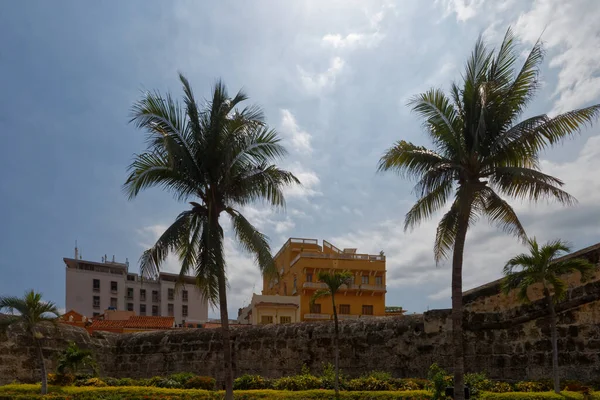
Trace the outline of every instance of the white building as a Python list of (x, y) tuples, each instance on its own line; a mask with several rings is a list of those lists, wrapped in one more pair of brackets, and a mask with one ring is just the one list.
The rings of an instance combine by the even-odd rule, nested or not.
[(253, 294), (250, 305), (244, 308), (239, 310), (238, 317), (239, 324), (249, 324), (253, 325), (266, 324), (280, 324), (300, 322), (300, 296), (261, 295)]
[(155, 280), (143, 279), (137, 274), (128, 272), (128, 263), (108, 262), (96, 262), (78, 259), (64, 258), (66, 266), (66, 310), (73, 310), (87, 317), (94, 317), (109, 309), (132, 311), (141, 316), (174, 316), (175, 324), (202, 323), (208, 321), (208, 303), (203, 297), (201, 292), (194, 284), (195, 278), (186, 276), (184, 284), (175, 287), (179, 275), (162, 272)]

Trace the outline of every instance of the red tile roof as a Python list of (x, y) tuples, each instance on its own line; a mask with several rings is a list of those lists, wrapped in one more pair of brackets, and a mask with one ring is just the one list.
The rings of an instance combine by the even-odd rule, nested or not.
[(112, 329), (122, 329), (127, 321), (121, 320), (93, 320), (92, 324), (88, 327), (93, 330)]
[(168, 329), (173, 327), (174, 323), (174, 317), (150, 316), (132, 316), (126, 321), (120, 321), (124, 323), (123, 328), (130, 329)]

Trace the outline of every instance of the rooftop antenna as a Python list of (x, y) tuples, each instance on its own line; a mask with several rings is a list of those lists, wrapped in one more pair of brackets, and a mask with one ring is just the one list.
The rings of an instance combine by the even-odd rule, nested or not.
[(105, 253), (104, 257), (104, 261), (106, 264), (107, 260), (107, 256)]
[(77, 239), (75, 242), (75, 250), (74, 248), (75, 259), (78, 259), (78, 248)]
[(115, 263), (115, 255), (113, 255), (112, 259), (112, 263)]

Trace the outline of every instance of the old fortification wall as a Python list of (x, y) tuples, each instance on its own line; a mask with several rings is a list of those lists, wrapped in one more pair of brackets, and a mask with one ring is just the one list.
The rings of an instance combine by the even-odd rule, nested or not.
[[(55, 334), (51, 327), (45, 332), (44, 349), (49, 369), (54, 367), (56, 354), (72, 340), (96, 352), (103, 375), (122, 377), (148, 377), (186, 371), (221, 378), (222, 348), (219, 330), (206, 329), (124, 334), (96, 333), (90, 337), (83, 329), (63, 325)], [(388, 370), (398, 377), (425, 376), (430, 363), (437, 362), (450, 370), (452, 357), (449, 310), (434, 310), (424, 314), (392, 319), (347, 321), (342, 324), (340, 364), (345, 374), (358, 375), (371, 370)], [(551, 366), (550, 330), (544, 303), (539, 301), (526, 306), (514, 307), (502, 312), (473, 312), (467, 301), (465, 344), (467, 371), (485, 371), (493, 378), (511, 380), (534, 379), (550, 376)], [(234, 330), (233, 339), (234, 371), (236, 376), (251, 373), (274, 377), (298, 373), (303, 363), (318, 372), (322, 363), (332, 360), (333, 325), (329, 323), (303, 323), (290, 325), (266, 326)], [(561, 372), (564, 377), (589, 381), (600, 375), (600, 280), (588, 284), (571, 288), (567, 300), (559, 305), (559, 341)], [(0, 341), (0, 384), (15, 380), (30, 381), (36, 379), (35, 352), (31, 342), (14, 327)]]

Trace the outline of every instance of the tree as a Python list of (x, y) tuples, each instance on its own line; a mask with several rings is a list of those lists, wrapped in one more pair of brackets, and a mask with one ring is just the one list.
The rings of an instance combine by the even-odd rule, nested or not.
[[(4, 296), (0, 297), (0, 310), (6, 309), (12, 314), (0, 321), (4, 327), (17, 323), (21, 323), (26, 332), (33, 340), (36, 347), (42, 380), (41, 393), (47, 394), (47, 376), (43, 353), (40, 341), (43, 337), (39, 329), (42, 322), (49, 322), (56, 323), (60, 313), (54, 303), (42, 301), (42, 294), (32, 290), (25, 293), (23, 298), (8, 296)], [(15, 310), (18, 314), (14, 314)]]
[(310, 303), (312, 307), (317, 299), (327, 296), (331, 296), (333, 310), (335, 334), (334, 337), (334, 355), (335, 379), (334, 386), (336, 399), (339, 397), (339, 331), (338, 318), (335, 301), (335, 295), (342, 285), (350, 285), (352, 282), (353, 276), (349, 271), (333, 272), (320, 271), (317, 276), (319, 281), (325, 284), (327, 288), (316, 291), (311, 298)]
[(550, 117), (544, 114), (519, 120), (539, 85), (538, 76), (539, 66), (543, 59), (543, 50), (540, 42), (534, 45), (520, 68), (515, 67), (520, 54), (515, 47), (515, 38), (509, 28), (498, 51), (489, 50), (480, 36), (466, 65), (461, 84), (452, 83), (449, 96), (439, 89), (431, 89), (413, 98), (409, 104), (423, 120), (425, 130), (433, 144), (431, 149), (400, 140), (379, 159), (378, 171), (393, 171), (417, 181), (415, 188), (418, 200), (405, 216), (405, 230), (413, 228), (439, 211), (454, 197), (453, 201), (438, 224), (434, 246), (434, 255), (437, 264), (452, 252), (452, 313), (455, 393), (457, 399), (463, 399), (464, 373), (462, 315), (462, 272), (466, 231), (483, 215), (505, 231), (525, 241), (526, 234), (516, 214), (504, 197), (534, 200), (553, 198), (564, 204), (571, 204), (576, 200), (561, 189), (563, 181), (540, 172), (539, 152), (558, 143), (595, 119), (600, 111), (600, 104)]
[(261, 233), (242, 215), (241, 208), (255, 201), (261, 200), (275, 207), (284, 207), (285, 203), (282, 189), (287, 185), (299, 183), (298, 179), (290, 172), (280, 169), (270, 162), (284, 156), (286, 152), (276, 132), (266, 125), (262, 111), (258, 106), (237, 107), (248, 98), (241, 90), (231, 99), (224, 84), (220, 81), (214, 86), (211, 99), (199, 107), (187, 79), (180, 74), (184, 94), (182, 105), (169, 94), (163, 96), (158, 92), (147, 92), (133, 107), (132, 123), (147, 132), (147, 148), (144, 153), (136, 155), (129, 168), (130, 174), (123, 188), (131, 200), (142, 190), (151, 187), (160, 187), (170, 192), (180, 201), (188, 201), (191, 207), (179, 214), (171, 226), (167, 228), (152, 248), (144, 252), (140, 259), (140, 269), (143, 276), (156, 277), (169, 252), (176, 254), (181, 261), (180, 282), (190, 271), (194, 273), (197, 285), (212, 305), (219, 304), (222, 329), (226, 394), (226, 399), (233, 399), (232, 366), (226, 292), (227, 284), (223, 229), (219, 218), (224, 213), (230, 218), (234, 234), (243, 248), (253, 254), (262, 273), (273, 277), (277, 274), (267, 237)]
[(505, 278), (503, 282), (503, 290), (507, 295), (512, 289), (517, 289), (517, 298), (523, 302), (529, 302), (528, 289), (531, 285), (541, 284), (550, 317), (551, 326), (552, 356), (554, 391), (560, 393), (560, 385), (558, 359), (558, 352), (555, 303), (563, 299), (567, 292), (567, 284), (560, 276), (577, 271), (581, 273), (581, 280), (585, 281), (591, 277), (595, 270), (595, 266), (583, 258), (576, 258), (558, 259), (563, 255), (572, 251), (567, 243), (560, 240), (551, 241), (540, 247), (535, 238), (528, 240), (529, 254), (522, 253), (509, 260), (504, 268)]
[(97, 371), (97, 365), (91, 351), (89, 350), (84, 350), (79, 348), (76, 343), (70, 342), (68, 347), (62, 352), (58, 360), (57, 371), (59, 374), (63, 374), (69, 371), (74, 374), (77, 374), (81, 367), (91, 369), (96, 375)]

